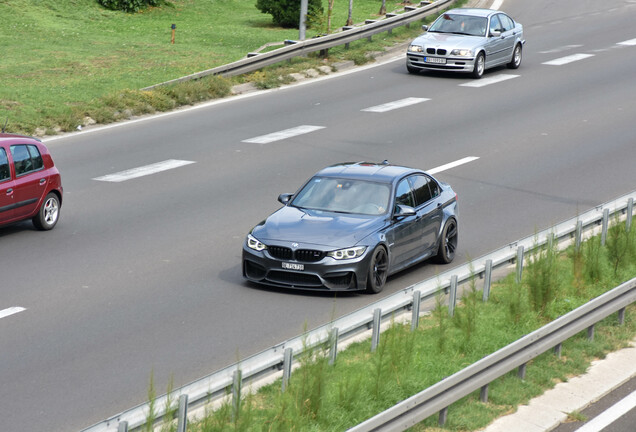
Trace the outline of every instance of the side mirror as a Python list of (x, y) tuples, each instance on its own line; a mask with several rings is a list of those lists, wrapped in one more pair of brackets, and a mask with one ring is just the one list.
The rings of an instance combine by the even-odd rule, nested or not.
[(293, 195), (292, 193), (287, 193), (279, 195), (278, 200), (278, 201), (284, 205), (287, 205)]
[(422, 25), (422, 30), (426, 32), (428, 31), (428, 26), (426, 25)]
[(397, 205), (395, 210), (394, 215), (395, 218), (412, 216), (416, 215), (416, 212), (414, 208), (409, 206), (403, 205)]
[(491, 30), (490, 32), (490, 36), (493, 37), (497, 37), (501, 36), (501, 31), (499, 30)]

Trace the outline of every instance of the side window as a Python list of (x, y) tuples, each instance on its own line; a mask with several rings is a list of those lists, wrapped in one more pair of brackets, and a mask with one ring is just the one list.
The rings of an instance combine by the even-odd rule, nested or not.
[(491, 18), (489, 31), (495, 31), (497, 30), (502, 31), (502, 27), (499, 21), (498, 15), (496, 15)]
[(411, 207), (415, 207), (410, 185), (408, 179), (404, 179), (397, 185), (396, 196), (396, 205), (406, 205)]
[(432, 195), (429, 186), (430, 179), (423, 175), (416, 175), (409, 178), (414, 192), (415, 198), (416, 206), (419, 206), (429, 201), (432, 197)]
[(42, 168), (43, 164), (42, 158), (36, 146), (32, 145), (15, 145), (10, 147), (10, 148), (14, 163), (16, 177)]
[(513, 29), (514, 28), (514, 24), (511, 18), (504, 14), (499, 14), (498, 16), (500, 20), (501, 24), (502, 27), (504, 31), (509, 31)]
[(4, 148), (0, 148), (0, 182), (10, 179), (10, 171), (8, 159), (6, 152)]
[(38, 170), (42, 168), (44, 166), (42, 157), (36, 145), (28, 145), (29, 154), (30, 154), (33, 164), (33, 168), (34, 170)]

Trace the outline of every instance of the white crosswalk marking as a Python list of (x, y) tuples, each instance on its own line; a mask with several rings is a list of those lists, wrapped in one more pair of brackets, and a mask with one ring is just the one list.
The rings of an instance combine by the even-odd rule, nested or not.
[(166, 161), (127, 170), (112, 174), (94, 178), (93, 180), (108, 182), (121, 182), (132, 179), (168, 170), (195, 163), (194, 161), (174, 160), (166, 160)]
[(319, 130), (325, 128), (322, 126), (301, 125), (297, 127), (288, 129), (281, 131), (241, 141), (247, 143), (265, 144), (285, 139)]
[(370, 112), (381, 113), (409, 106), (430, 100), (431, 99), (423, 98), (411, 97), (399, 100), (376, 106), (360, 110), (366, 112)]
[(568, 56), (557, 59), (542, 63), (542, 64), (547, 65), (560, 66), (571, 63), (577, 61), (589, 58), (595, 56), (592, 54), (576, 54)]

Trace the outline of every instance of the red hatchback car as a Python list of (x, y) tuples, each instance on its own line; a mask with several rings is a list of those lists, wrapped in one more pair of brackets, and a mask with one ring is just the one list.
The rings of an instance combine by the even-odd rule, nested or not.
[(32, 219), (34, 225), (40, 230), (50, 230), (55, 226), (59, 218), (63, 194), (60, 174), (56, 167), (46, 146), (36, 138), (13, 134), (0, 133), (0, 226), (21, 220)]

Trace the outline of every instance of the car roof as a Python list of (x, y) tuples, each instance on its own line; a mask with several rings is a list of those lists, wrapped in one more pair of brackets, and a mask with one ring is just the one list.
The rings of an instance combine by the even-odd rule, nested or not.
[(423, 171), (417, 169), (385, 163), (363, 162), (347, 162), (337, 164), (327, 167), (316, 173), (316, 176), (346, 178), (368, 180), (390, 183), (396, 179), (412, 173), (422, 173)]
[(0, 143), (6, 142), (13, 143), (19, 143), (28, 142), (32, 143), (34, 141), (40, 142), (42, 141), (34, 137), (23, 135), (10, 133), (6, 133), (2, 132), (4, 133), (0, 133)]
[(472, 16), (487, 17), (491, 15), (500, 12), (492, 9), (478, 8), (455, 8), (457, 9), (452, 9), (444, 13), (446, 14), (450, 14), (465, 15)]

